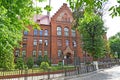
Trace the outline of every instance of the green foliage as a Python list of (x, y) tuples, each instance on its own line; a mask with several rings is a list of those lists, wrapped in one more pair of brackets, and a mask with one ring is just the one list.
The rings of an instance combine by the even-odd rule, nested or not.
[(24, 69), (25, 68), (24, 65), (25, 67), (24, 61), (22, 57), (18, 57), (20, 58), (17, 58), (16, 63), (16, 68), (20, 70)]
[(50, 61), (47, 55), (44, 55), (43, 60), (43, 62), (46, 62), (50, 64)]
[(59, 61), (58, 66), (63, 66), (63, 65), (62, 61)]
[(26, 63), (28, 67), (28, 68), (32, 68), (34, 64), (34, 61), (32, 57), (28, 58), (28, 59)]
[(104, 56), (104, 51), (105, 47), (104, 44), (105, 40), (104, 42), (104, 37), (106, 30), (107, 29), (103, 26), (103, 22), (102, 20), (99, 16), (94, 14), (92, 15), (91, 16), (89, 19), (87, 18), (88, 14), (87, 12), (86, 16), (87, 17), (85, 17), (81, 19), (80, 19), (79, 23), (80, 27), (79, 25), (78, 29), (80, 33), (81, 35), (82, 33), (82, 38), (83, 44), (82, 46), (84, 50), (88, 52), (92, 57), (93, 55), (93, 58), (98, 58)]
[[(106, 2), (108, 2), (108, 0), (66, 0), (69, 2), (70, 6), (70, 8), (74, 11), (76, 11), (76, 9), (79, 13), (79, 7), (80, 9), (83, 5), (84, 6), (84, 10), (86, 10), (88, 7), (89, 9), (87, 11), (91, 11), (90, 12), (94, 10), (95, 9), (102, 9), (103, 4)], [(118, 5), (117, 5), (110, 7), (109, 11), (111, 11), (111, 14), (109, 14), (113, 17), (116, 16), (120, 16), (120, 0), (117, 0)], [(88, 18), (89, 18), (89, 17), (88, 16)], [(85, 11), (85, 12), (86, 12), (86, 11)]]
[(113, 55), (117, 55), (115, 54), (117, 51), (118, 57), (119, 59), (120, 57), (120, 32), (117, 33), (117, 34), (109, 38), (109, 41), (111, 52)]
[(49, 66), (48, 62), (42, 62), (40, 66), (40, 68), (44, 70), (48, 70), (50, 66)]
[[(11, 52), (9, 55), (6, 53), (2, 54), (0, 54), (0, 68), (3, 68), (5, 70), (11, 70), (15, 68), (13, 67), (15, 67), (13, 54)], [(6, 54), (7, 54), (7, 55), (6, 56)]]
[[(31, 25), (35, 27), (39, 26), (30, 19), (32, 18), (35, 11), (37, 12), (39, 10), (34, 7), (33, 6), (33, 0), (0, 0), (0, 61), (1, 65), (0, 63), (0, 68), (5, 68), (9, 69), (13, 68), (14, 63), (13, 65), (14, 60), (13, 53), (14, 48), (19, 48), (19, 44), (22, 39), (22, 31), (28, 27), (25, 27)], [(42, 2), (44, 0), (38, 0)], [(39, 11), (41, 12), (40, 9)]]
[(43, 58), (40, 54), (40, 57), (39, 55), (36, 63), (38, 64), (36, 65), (40, 65), (43, 60)]

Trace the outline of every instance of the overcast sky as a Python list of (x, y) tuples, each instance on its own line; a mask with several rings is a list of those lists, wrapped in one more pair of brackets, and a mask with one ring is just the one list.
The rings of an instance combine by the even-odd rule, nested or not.
[[(109, 38), (110, 36), (115, 35), (117, 32), (120, 32), (120, 17), (111, 18), (111, 16), (109, 16), (109, 12), (107, 12), (104, 14), (103, 19), (104, 20), (105, 24), (104, 23), (105, 27), (107, 27), (109, 29), (107, 30), (107, 36)], [(54, 13), (56, 13), (56, 11), (58, 11), (59, 8), (63, 5), (63, 3), (66, 3), (66, 0), (51, 0), (52, 11), (50, 13), (51, 16), (54, 15)], [(109, 0), (109, 2), (107, 3), (107, 5), (106, 5), (106, 9), (108, 9), (109, 7), (113, 5), (116, 5), (117, 2), (116, 2), (116, 0)], [(44, 8), (45, 4), (49, 4), (49, 2), (45, 2), (41, 4), (37, 4), (37, 7), (38, 5), (43, 6)], [(42, 13), (41, 13), (46, 15), (47, 12), (45, 11)], [(68, 6), (70, 6), (68, 5)], [(48, 0), (47, 0), (48, 1)], [(107, 10), (106, 10), (107, 11)]]

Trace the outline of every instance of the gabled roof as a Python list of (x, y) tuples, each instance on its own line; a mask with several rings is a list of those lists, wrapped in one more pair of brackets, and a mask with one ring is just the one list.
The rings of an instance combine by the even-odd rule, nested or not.
[(38, 24), (49, 25), (50, 25), (50, 23), (49, 16), (47, 15), (34, 15), (33, 19), (35, 23), (36, 21)]
[(67, 18), (70, 19), (70, 22), (73, 20), (72, 13), (70, 9), (67, 5), (68, 4), (62, 3), (64, 4), (60, 7), (62, 8), (59, 8), (57, 12), (52, 16), (51, 20), (55, 20), (59, 21), (60, 20), (65, 16), (69, 17)]

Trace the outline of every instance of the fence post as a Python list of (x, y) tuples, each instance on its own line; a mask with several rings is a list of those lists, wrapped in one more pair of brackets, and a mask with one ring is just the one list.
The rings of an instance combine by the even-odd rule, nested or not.
[(25, 69), (25, 76), (24, 80), (29, 80), (27, 78), (28, 70), (29, 69)]
[(67, 76), (66, 67), (65, 69), (65, 76)]
[(50, 79), (50, 68), (48, 68), (48, 79)]

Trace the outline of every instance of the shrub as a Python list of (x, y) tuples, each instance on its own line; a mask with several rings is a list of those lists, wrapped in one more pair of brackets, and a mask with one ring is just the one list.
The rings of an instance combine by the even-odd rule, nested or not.
[(21, 70), (24, 69), (24, 61), (22, 57), (18, 57), (20, 58), (17, 58), (16, 63), (16, 68)]
[(48, 62), (42, 62), (40, 66), (40, 68), (44, 70), (48, 70), (49, 69), (49, 65)]
[(38, 64), (36, 65), (40, 65), (43, 60), (43, 58), (40, 54), (40, 57), (39, 55), (36, 63)]
[(28, 68), (32, 68), (34, 64), (34, 61), (32, 57), (28, 58), (28, 59), (26, 63), (28, 67)]
[(44, 56), (42, 61), (45, 62), (47, 62), (50, 66), (50, 61), (47, 55)]

